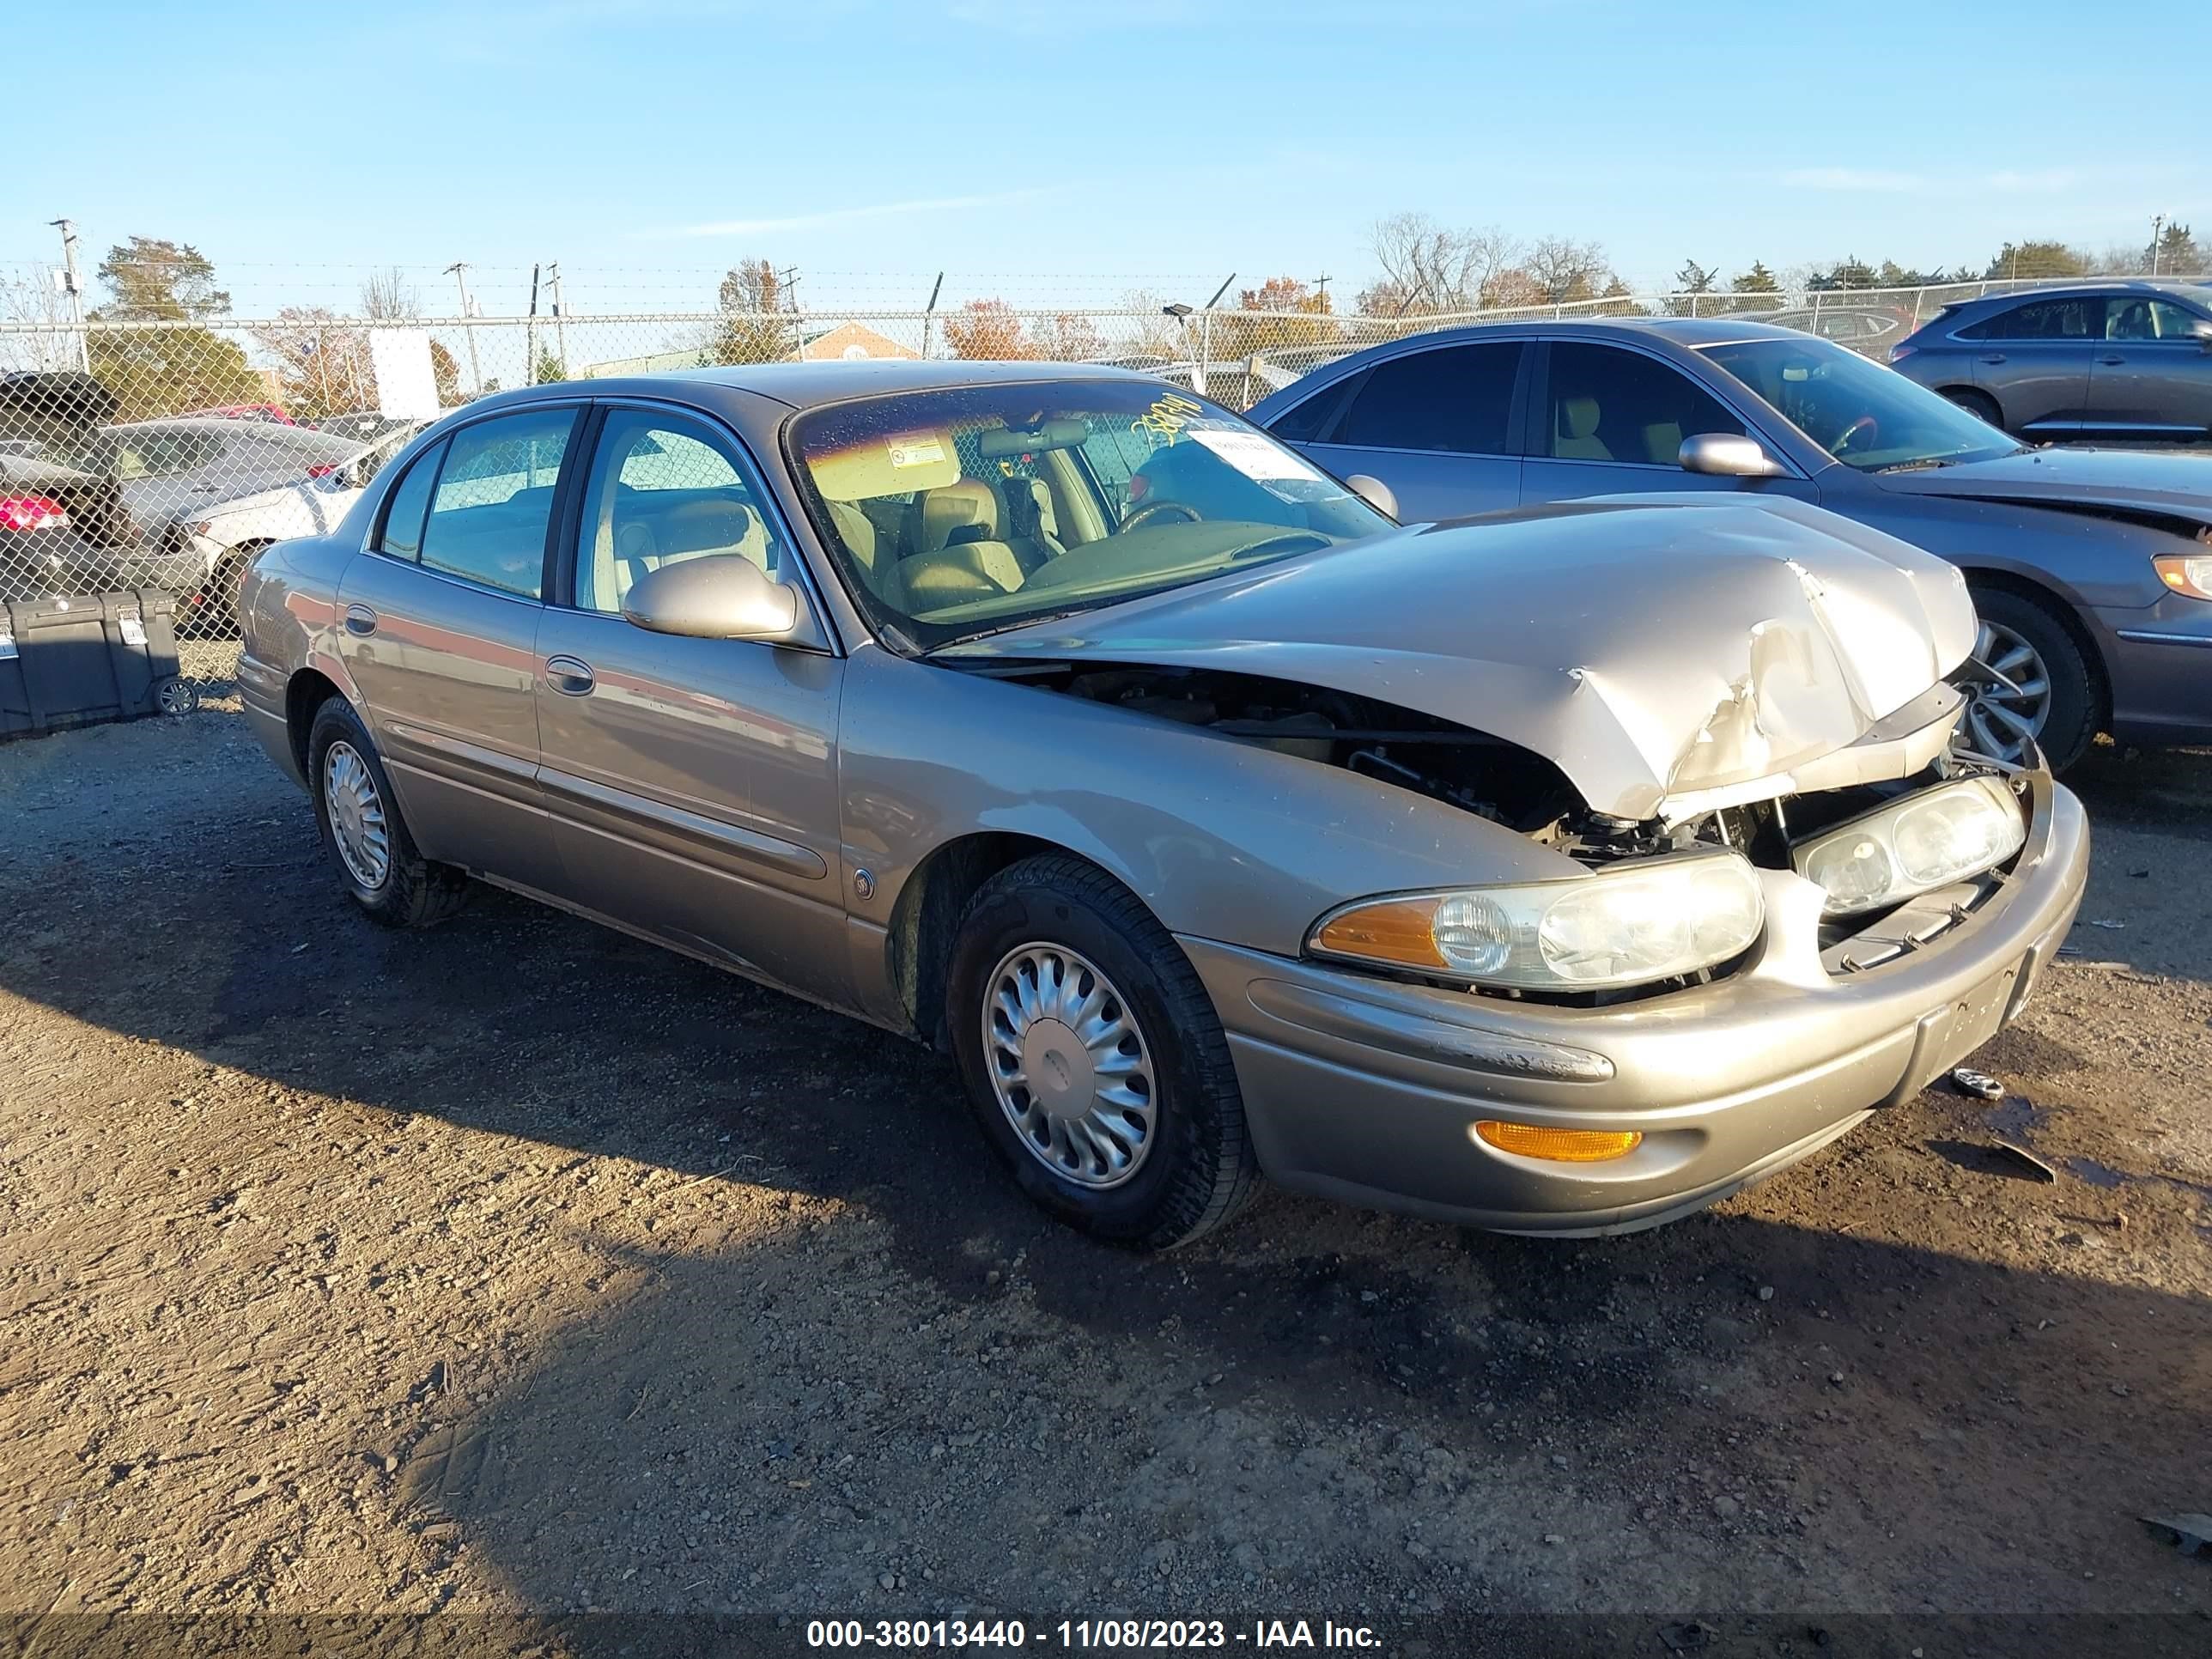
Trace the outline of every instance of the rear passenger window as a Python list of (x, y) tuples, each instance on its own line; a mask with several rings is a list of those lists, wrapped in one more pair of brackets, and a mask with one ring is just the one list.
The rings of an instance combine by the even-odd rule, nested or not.
[(2103, 333), (2103, 299), (2079, 299), (2033, 301), (2000, 314), (1982, 325), (1984, 331), (1975, 337), (2002, 340), (2085, 340)]
[(419, 557), (423, 523), (432, 489), (445, 449), (443, 443), (433, 447), (413, 463), (390, 497), (378, 549), (388, 556), (413, 562)]
[(561, 467), (575, 419), (574, 409), (535, 410), (486, 421), (464, 428), (451, 438), (424, 528), (419, 558), (422, 565), (530, 598), (540, 598), (545, 545)]
[(1511, 401), (1522, 349), (1517, 342), (1443, 347), (1389, 360), (1374, 367), (1330, 441), (1349, 446), (1476, 454), (1505, 453)]
[(1677, 466), (1681, 442), (1687, 437), (1708, 434), (1747, 435), (1742, 423), (1714, 398), (1679, 370), (1638, 353), (1606, 346), (1562, 342), (1551, 346), (1541, 453), (1559, 459)]

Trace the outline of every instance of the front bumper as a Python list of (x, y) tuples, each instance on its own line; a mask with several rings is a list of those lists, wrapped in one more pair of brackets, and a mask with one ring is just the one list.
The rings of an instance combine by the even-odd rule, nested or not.
[[(1970, 915), (1931, 941), (1878, 966), (1837, 975), (1823, 964), (1818, 934), (1821, 891), (1790, 872), (1764, 871), (1769, 920), (1755, 957), (1725, 981), (1635, 1003), (1596, 1009), (1559, 1008), (1395, 982), (1195, 939), (1182, 939), (1226, 1026), (1260, 1164), (1279, 1185), (1492, 1231), (1585, 1235), (1637, 1230), (1686, 1215), (1802, 1158), (1883, 1107), (1905, 1100), (1993, 1036), (2024, 1005), (2039, 970), (2063, 939), (2081, 897), (2089, 855), (2087, 819), (2075, 797), (2040, 772), (2032, 778), (2029, 836), (2011, 876)], [(1642, 1131), (1644, 1142), (1627, 1156), (1600, 1164), (1551, 1164), (1500, 1151), (1475, 1138), (1474, 1123), (1488, 1116), (1563, 1128)]]
[(2169, 592), (2151, 606), (2138, 610), (2099, 610), (2091, 614), (2108, 635), (2107, 654), (2112, 682), (2112, 732), (2118, 741), (2157, 745), (2212, 743), (2212, 602)]

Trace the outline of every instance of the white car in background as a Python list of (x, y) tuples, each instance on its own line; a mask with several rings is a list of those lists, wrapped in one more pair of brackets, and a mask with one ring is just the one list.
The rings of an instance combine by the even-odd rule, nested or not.
[(227, 622), (234, 617), (238, 586), (246, 565), (264, 548), (276, 541), (325, 533), (341, 520), (380, 469), (429, 422), (408, 421), (369, 443), (347, 459), (310, 466), (299, 480), (194, 507), (185, 526), (187, 547), (198, 559), (204, 582), (196, 594), (180, 597), (180, 609), (190, 605), (193, 617)]

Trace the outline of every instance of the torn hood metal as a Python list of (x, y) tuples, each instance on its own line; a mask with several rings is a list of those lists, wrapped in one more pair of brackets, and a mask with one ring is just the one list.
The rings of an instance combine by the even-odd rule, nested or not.
[(1036, 623), (939, 652), (946, 659), (1046, 659), (1194, 667), (1264, 676), (1374, 698), (1457, 723), (1536, 751), (1558, 765), (1595, 810), (1638, 820), (1917, 769), (1940, 747), (1959, 705), (1942, 678), (1969, 655), (1975, 617), (1959, 570), (1885, 533), (1790, 499), (1703, 494), (1616, 497), (1403, 531), (1069, 617)]

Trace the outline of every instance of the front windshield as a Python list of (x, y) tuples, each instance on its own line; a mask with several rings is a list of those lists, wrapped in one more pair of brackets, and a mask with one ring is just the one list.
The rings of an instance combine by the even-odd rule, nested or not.
[(1841, 347), (1808, 337), (1802, 340), (1765, 338), (1704, 348), (1705, 355), (1785, 416), (1836, 459), (1862, 471), (1942, 465), (1990, 459), (2021, 448), (2015, 441), (1926, 388)]
[(810, 410), (794, 422), (792, 441), (817, 525), (872, 622), (921, 650), (1378, 534), (1390, 522), (1288, 448), (1229, 413), (1155, 381), (1093, 380), (1015, 383), (886, 395)]

